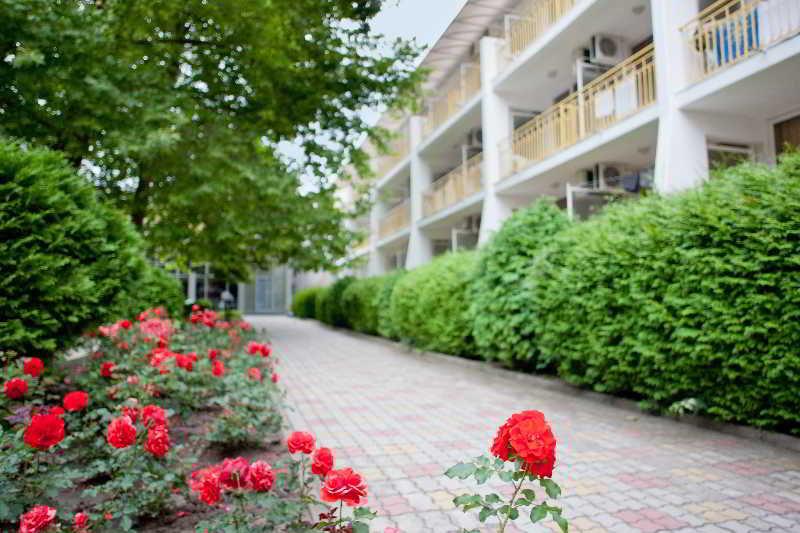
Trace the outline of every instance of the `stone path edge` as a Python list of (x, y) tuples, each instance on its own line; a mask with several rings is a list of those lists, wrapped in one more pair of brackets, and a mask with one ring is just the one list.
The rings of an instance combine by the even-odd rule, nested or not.
[(620, 408), (631, 412), (637, 415), (660, 418), (747, 439), (760, 441), (770, 445), (800, 453), (800, 437), (720, 421), (697, 415), (674, 416), (667, 414), (650, 413), (642, 410), (635, 401), (577, 387), (558, 378), (521, 372), (504, 368), (491, 362), (417, 349), (405, 343), (342, 328), (338, 328), (310, 319), (299, 319), (313, 321), (327, 329), (357, 338), (401, 349), (411, 356), (424, 359), (429, 358), (447, 364), (476, 368), (492, 373), (497, 376), (508, 377), (521, 381), (525, 381), (544, 389), (589, 399), (595, 402)]

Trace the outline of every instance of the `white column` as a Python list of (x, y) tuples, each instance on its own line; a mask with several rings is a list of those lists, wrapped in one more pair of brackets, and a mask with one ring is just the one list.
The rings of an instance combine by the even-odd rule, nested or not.
[(246, 285), (243, 283), (237, 283), (237, 307), (238, 311), (244, 314), (245, 310), (245, 297)]
[(406, 259), (406, 268), (411, 269), (429, 262), (433, 255), (433, 248), (431, 240), (419, 227), (419, 222), (423, 217), (423, 195), (430, 184), (432, 178), (431, 171), (428, 165), (419, 154), (418, 148), (422, 140), (423, 124), (423, 117), (415, 116), (409, 119), (409, 130), (411, 160), (410, 161), (410, 212), (411, 216), (409, 244)]
[(193, 301), (193, 302), (197, 300), (196, 288), (196, 284), (197, 278), (195, 273), (193, 269), (191, 269), (188, 276), (187, 283), (187, 296), (189, 300)]
[(659, 112), (658, 139), (655, 170), (655, 187), (661, 193), (675, 192), (699, 185), (707, 177), (709, 167), (705, 132), (699, 120), (690, 113), (677, 109), (675, 94), (689, 86), (693, 78), (692, 69), (695, 64), (692, 53), (680, 28), (697, 13), (698, 3), (692, 0), (669, 1), (661, 0), (652, 0), (651, 5), (656, 67), (656, 83)]
[(479, 245), (484, 244), (493, 233), (499, 229), (505, 219), (511, 215), (511, 207), (507, 201), (496, 193), (495, 187), (501, 176), (501, 145), (512, 133), (511, 117), (508, 104), (493, 90), (493, 82), (500, 68), (499, 57), (504, 41), (494, 37), (483, 37), (480, 44), (482, 97), (481, 101), (483, 158), (482, 169), (482, 177), (485, 196), (483, 200)]
[(371, 208), (369, 218), (369, 250), (367, 270), (369, 276), (382, 275), (385, 271), (385, 267), (377, 248), (377, 243), (379, 239), (379, 222), (385, 211), (384, 207), (378, 200), (379, 192), (373, 189), (371, 192)]

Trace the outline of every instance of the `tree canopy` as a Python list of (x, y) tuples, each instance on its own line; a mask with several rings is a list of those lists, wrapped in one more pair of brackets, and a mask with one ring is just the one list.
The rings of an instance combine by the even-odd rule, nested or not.
[[(265, 267), (286, 261), (299, 268), (327, 267), (344, 254), (352, 236), (341, 224), (350, 214), (336, 201), (333, 176), (342, 176), (346, 164), (364, 171), (366, 158), (357, 148), (366, 135), (381, 147), (387, 134), (366, 124), (361, 111), (367, 108), (399, 108), (415, 99), (419, 75), (412, 64), (418, 50), (412, 42), (387, 42), (372, 31), (370, 22), (380, 9), (382, 0), (190, 0), (186, 1), (102, 0), (0, 0), (0, 133), (63, 151), (70, 162), (90, 178), (104, 195), (128, 211), (160, 260), (210, 262), (214, 269), (232, 278), (245, 278), (250, 263)], [(278, 147), (283, 141), (299, 145), (290, 158)]]

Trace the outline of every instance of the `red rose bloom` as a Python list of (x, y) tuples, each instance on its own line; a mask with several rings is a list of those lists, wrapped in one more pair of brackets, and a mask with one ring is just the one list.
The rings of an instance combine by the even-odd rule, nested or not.
[(541, 411), (529, 410), (512, 415), (499, 429), (491, 447), (491, 453), (504, 461), (520, 459), (524, 464), (523, 468), (529, 473), (542, 477), (551, 477), (555, 461), (556, 440), (549, 425)]
[(287, 447), (289, 452), (293, 454), (299, 452), (306, 454), (310, 454), (314, 451), (315, 441), (314, 435), (308, 432), (296, 431), (291, 434), (287, 440)]
[(235, 489), (244, 488), (247, 483), (247, 478), (249, 467), (248, 461), (241, 457), (234, 459), (225, 459), (219, 466), (219, 481), (222, 486), (227, 489)]
[(350, 467), (338, 470), (331, 470), (325, 477), (320, 493), (322, 500), (330, 503), (342, 501), (349, 506), (355, 506), (365, 502), (367, 494), (367, 486), (360, 474), (356, 473)]
[(88, 531), (89, 522), (89, 518), (87, 514), (83, 512), (79, 512), (74, 515), (73, 524), (75, 531), (80, 533)]
[(64, 422), (62, 418), (55, 414), (39, 414), (33, 416), (30, 423), (25, 430), (23, 439), (26, 444), (40, 450), (46, 450), (62, 441), (65, 435)]
[(131, 423), (135, 424), (139, 417), (140, 411), (139, 407), (126, 406), (122, 406), (121, 409), (122, 414), (130, 419)]
[(9, 380), (5, 383), (4, 388), (5, 395), (10, 399), (14, 400), (22, 398), (28, 392), (28, 384), (24, 379), (16, 377)]
[(256, 367), (251, 367), (248, 371), (248, 376), (249, 378), (257, 381), (261, 381), (262, 379), (262, 375), (260, 369)]
[(315, 451), (313, 455), (311, 469), (312, 473), (320, 476), (324, 478), (333, 467), (334, 463), (334, 459), (332, 451), (326, 447), (322, 447)]
[(61, 406), (49, 406), (51, 407), (47, 407), (43, 408), (43, 413), (48, 414), (59, 416), (63, 415), (65, 411), (64, 410)]
[(214, 360), (212, 364), (212, 375), (219, 377), (224, 375), (225, 371), (224, 363), (220, 360)]
[(124, 319), (119, 322), (120, 327), (127, 330), (128, 329), (130, 329), (132, 325), (131, 321), (126, 319)]
[(115, 419), (109, 424), (107, 432), (107, 442), (117, 449), (125, 448), (135, 443), (137, 432), (129, 417), (122, 416)]
[(276, 476), (270, 465), (263, 461), (255, 461), (250, 466), (247, 473), (247, 486), (251, 489), (257, 492), (265, 492), (271, 489), (275, 481)]
[(103, 378), (108, 378), (112, 377), (112, 372), (115, 366), (115, 363), (108, 361), (101, 363), (100, 374)]
[(23, 373), (35, 378), (39, 376), (44, 370), (44, 364), (42, 360), (36, 357), (32, 357), (26, 359), (23, 364)]
[(278, 383), (279, 379), (279, 375), (277, 373), (273, 373), (271, 377), (271, 381), (274, 383)]
[(147, 405), (142, 410), (142, 421), (145, 426), (158, 425), (167, 425), (167, 417), (164, 409), (156, 405)]
[(19, 533), (37, 533), (42, 532), (54, 524), (57, 510), (45, 505), (36, 505), (20, 517), (20, 524)]
[(200, 500), (209, 505), (214, 505), (220, 500), (221, 494), (221, 488), (219, 480), (219, 472), (217, 467), (209, 467), (204, 469), (199, 470), (192, 473), (188, 484), (191, 490), (198, 494)]
[(167, 454), (170, 448), (170, 441), (167, 425), (154, 425), (149, 428), (146, 440), (144, 446), (145, 450), (156, 457), (162, 457)]
[(209, 349), (208, 352), (208, 356), (209, 360), (214, 361), (221, 354), (220, 350), (216, 349)]
[(83, 410), (88, 405), (89, 395), (83, 391), (75, 391), (65, 394), (63, 401), (64, 409), (71, 412), (75, 412)]

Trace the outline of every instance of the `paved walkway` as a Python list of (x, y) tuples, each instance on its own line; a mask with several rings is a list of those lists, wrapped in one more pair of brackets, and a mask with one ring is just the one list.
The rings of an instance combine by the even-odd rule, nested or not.
[[(405, 533), (454, 531), (479, 525), (475, 518), (452, 509), (451, 499), (469, 488), (465, 481), (446, 479), (441, 473), (460, 459), (485, 453), (497, 427), (513, 412), (533, 408), (542, 410), (550, 420), (559, 442), (556, 478), (565, 494), (560, 500), (573, 531), (612, 532), (698, 531), (703, 532), (800, 531), (800, 455), (791, 451), (609, 406), (534, 386), (530, 381), (466, 366), (445, 358), (420, 356), (384, 343), (329, 329), (314, 322), (281, 317), (253, 318), (254, 325), (267, 328), (281, 362), (281, 374), (294, 410), (289, 416), (292, 428), (313, 430), (321, 444), (335, 448), (338, 466), (352, 466), (366, 476), (370, 490), (370, 504), (382, 517), (373, 522), (373, 531), (382, 532), (385, 526), (395, 526)], [(524, 531), (555, 529), (552, 523), (519, 528)]]

